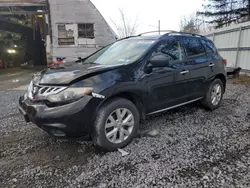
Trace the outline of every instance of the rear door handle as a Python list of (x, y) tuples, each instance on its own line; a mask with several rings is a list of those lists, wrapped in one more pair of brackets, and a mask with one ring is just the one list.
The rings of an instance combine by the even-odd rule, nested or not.
[(214, 67), (216, 65), (212, 63), (208, 65), (210, 66), (208, 67)]
[(189, 70), (184, 70), (186, 71), (181, 71), (180, 73), (181, 75), (185, 75), (185, 74), (189, 73)]

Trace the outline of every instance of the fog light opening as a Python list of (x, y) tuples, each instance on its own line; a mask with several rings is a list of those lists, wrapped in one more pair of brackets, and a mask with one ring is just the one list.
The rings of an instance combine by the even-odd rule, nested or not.
[(51, 130), (50, 132), (53, 136), (58, 137), (65, 137), (66, 135), (63, 131), (59, 130)]

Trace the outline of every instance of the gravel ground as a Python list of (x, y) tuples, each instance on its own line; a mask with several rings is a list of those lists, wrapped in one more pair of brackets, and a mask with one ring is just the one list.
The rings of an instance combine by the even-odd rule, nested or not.
[[(52, 138), (32, 124), (26, 124), (18, 112), (17, 107), (18, 96), (22, 94), (22, 91), (0, 91), (0, 177), (0, 187), (90, 187), (117, 187), (121, 188), (130, 187), (144, 188), (149, 187), (250, 187), (250, 116), (247, 111), (250, 106), (250, 88), (243, 85), (237, 85), (229, 84), (221, 107), (213, 112), (206, 111), (194, 104), (148, 118), (142, 125), (142, 133), (140, 138), (136, 138), (131, 144), (123, 149), (130, 154), (124, 157), (118, 152), (105, 153), (93, 147), (91, 143), (79, 141), (65, 141)], [(151, 137), (146, 133), (155, 128), (159, 133), (156, 137)]]

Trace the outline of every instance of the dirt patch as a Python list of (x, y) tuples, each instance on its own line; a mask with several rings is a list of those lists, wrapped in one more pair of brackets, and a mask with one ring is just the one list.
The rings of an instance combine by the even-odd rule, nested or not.
[(231, 79), (230, 82), (234, 84), (240, 84), (250, 86), (250, 76), (246, 74), (242, 74), (244, 75), (240, 75), (240, 77), (238, 78)]

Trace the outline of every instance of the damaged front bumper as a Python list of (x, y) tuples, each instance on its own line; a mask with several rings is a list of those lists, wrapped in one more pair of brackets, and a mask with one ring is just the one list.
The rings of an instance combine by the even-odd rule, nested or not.
[(80, 100), (70, 104), (52, 107), (48, 107), (47, 105), (42, 103), (34, 102), (28, 99), (24, 99), (24, 97), (20, 97), (19, 102), (19, 111), (23, 116), (26, 122), (31, 122), (35, 124), (42, 129), (47, 132), (51, 135), (56, 137), (60, 137), (79, 138), (79, 137), (89, 139), (89, 136), (92, 129), (93, 121), (93, 114), (91, 114), (91, 108), (90, 110), (87, 108), (92, 98), (91, 96), (87, 96), (83, 98), (85, 99), (80, 99)]

